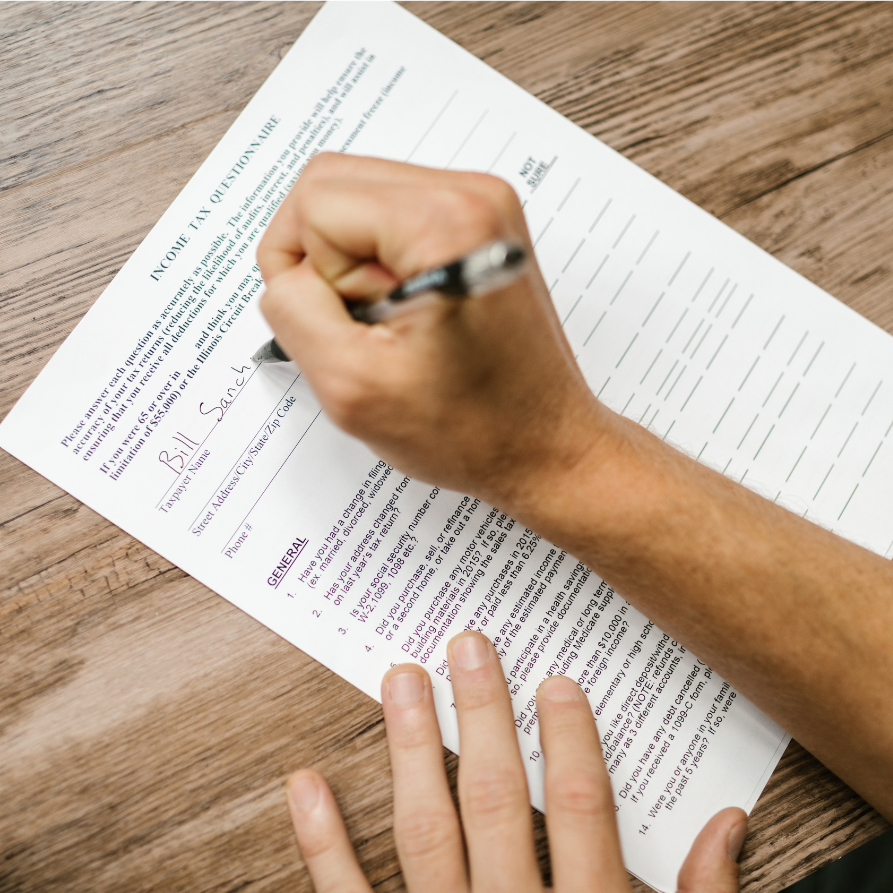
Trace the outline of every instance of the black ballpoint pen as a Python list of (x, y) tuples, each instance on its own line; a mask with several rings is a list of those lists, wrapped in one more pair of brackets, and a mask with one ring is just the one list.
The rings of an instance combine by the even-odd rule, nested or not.
[[(371, 325), (396, 315), (426, 294), (435, 292), (449, 299), (460, 299), (489, 292), (508, 285), (518, 277), (523, 270), (527, 256), (525, 249), (518, 243), (500, 240), (486, 244), (463, 258), (409, 278), (394, 289), (385, 299), (372, 303), (352, 302), (348, 309), (354, 319)], [(251, 358), (254, 363), (285, 362), (289, 359), (274, 339), (264, 344)]]

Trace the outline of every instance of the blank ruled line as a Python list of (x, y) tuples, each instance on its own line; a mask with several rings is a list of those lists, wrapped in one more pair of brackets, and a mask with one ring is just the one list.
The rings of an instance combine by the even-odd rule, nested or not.
[(545, 234), (554, 220), (554, 217), (550, 217), (549, 221), (546, 224), (535, 241), (534, 240), (533, 247), (535, 248), (538, 243), (542, 238)]
[(855, 368), (857, 364), (854, 362), (842, 382), (837, 391), (835, 395), (835, 400), (839, 397), (842, 390)]
[(691, 359), (693, 359), (709, 334), (712, 329), (712, 322), (708, 327), (701, 339), (693, 351), (691, 355)]
[(828, 414), (833, 404), (829, 404), (821, 418), (818, 423), (809, 440), (813, 440), (820, 427), (824, 421)]
[(846, 509), (850, 503), (857, 490), (858, 490), (859, 484), (857, 484), (844, 506), (839, 515), (838, 519), (839, 521)]
[(884, 435), (885, 437), (889, 436), (891, 430), (893, 430), (893, 421), (891, 421), (891, 423)]
[(461, 152), (489, 111), (487, 108), (469, 132), (445, 167), (445, 169), (449, 169), (452, 164)]
[(750, 376), (760, 359), (760, 355), (757, 356), (752, 365), (739, 386), (738, 390), (739, 394), (746, 382)]
[(686, 370), (688, 366), (683, 366), (683, 367), (676, 379), (673, 383), (665, 396), (665, 401), (668, 400), (672, 392), (676, 386)]
[(883, 382), (881, 379), (873, 392), (861, 414), (863, 417), (865, 414), (879, 390)]
[(731, 464), (732, 458), (730, 458), (724, 468), (722, 473), (725, 474), (730, 464)]
[(838, 454), (839, 459), (841, 455), (859, 424), (858, 420), (854, 425), (850, 433), (847, 437), (842, 446)]
[(631, 269), (612, 298), (610, 302), (610, 306), (614, 303), (630, 279), (633, 273)]
[(646, 428), (651, 429), (655, 421), (660, 410), (659, 407), (655, 412), (650, 421), (646, 426)]
[(789, 481), (793, 473), (806, 451), (807, 447), (805, 445), (800, 455), (794, 464), (794, 465), (785, 480), (785, 484)]
[(612, 247), (612, 250), (616, 249), (628, 230), (636, 218), (636, 214), (633, 214), (618, 236), (617, 239)]
[(783, 378), (784, 372), (781, 372), (779, 376), (775, 383), (770, 390), (762, 405), (762, 408), (765, 408), (769, 400), (772, 396), (778, 385)]
[(805, 341), (809, 333), (807, 329), (791, 356), (786, 366), (790, 366), (795, 357), (799, 351), (801, 347)]
[(456, 90), (438, 113), (434, 120), (405, 160), (406, 162), (410, 161), (425, 140), (428, 136), (457, 95), (459, 91)]
[(245, 523), (258, 504), (272, 485), (280, 472), (302, 441), (323, 410), (319, 410), (299, 438), (261, 492), (249, 510), (235, 529), (232, 535), (226, 542), (221, 550), (223, 552)]
[(705, 441), (705, 443), (701, 450), (696, 458), (699, 460), (704, 452), (709, 442), (710, 441)]
[(678, 364), (678, 360), (676, 360), (658, 389), (655, 396), (658, 396), (672, 374)]
[(752, 292), (748, 298), (735, 320), (735, 321), (730, 328), (734, 329), (746, 310), (754, 296)]
[(745, 479), (749, 470), (750, 469), (746, 469), (739, 481), (739, 483), (743, 483), (744, 479)]
[(681, 407), (680, 412), (683, 412), (691, 398), (694, 394), (702, 380), (703, 380), (703, 376), (701, 376), (690, 393)]
[(646, 325), (649, 320), (664, 296), (667, 292), (662, 292), (658, 298), (646, 317), (642, 324), (642, 328)]
[(819, 346), (803, 373), (804, 378), (807, 374), (824, 346), (825, 342), (823, 340)]
[(582, 299), (583, 295), (581, 294), (575, 302), (566, 316), (564, 320), (561, 325), (564, 327), (571, 315), (577, 307)]
[(778, 331), (785, 318), (785, 314), (782, 314), (778, 322), (766, 342), (763, 349), (765, 351), (768, 347), (771, 342)]
[(587, 291), (602, 269), (609, 258), (611, 254), (606, 254), (604, 258), (599, 266), (596, 270), (586, 286)]
[(756, 422), (759, 417), (759, 413), (757, 413), (744, 434), (739, 443), (737, 449), (740, 450), (743, 444)]
[(587, 233), (591, 234), (596, 226), (603, 216), (612, 202), (612, 198), (609, 198), (604, 206), (589, 229)]
[(696, 336), (698, 332), (703, 324), (704, 319), (701, 319), (691, 335), (682, 352), (687, 353), (688, 348)]
[(509, 138), (509, 139), (505, 144), (487, 170), (487, 173), (490, 173), (496, 165), (513, 140), (517, 134), (515, 131)]
[(638, 337), (639, 332), (636, 332), (633, 337), (630, 343), (616, 364), (615, 369), (618, 368), (635, 342)]
[(661, 355), (664, 349), (660, 349), (644, 375), (640, 382), (640, 386), (643, 385), (645, 380)]
[(557, 277), (548, 290), (550, 295), (559, 281), (559, 278)]
[(566, 272), (569, 266), (585, 243), (586, 239), (584, 238), (579, 244), (570, 257), (562, 270), (562, 274)]
[(665, 441), (672, 430), (675, 424), (675, 419), (674, 419), (665, 433), (661, 439)]
[(667, 345), (674, 335), (687, 314), (689, 308), (685, 307), (682, 314), (670, 333), (665, 342)]
[(620, 414), (623, 415), (625, 414), (626, 410), (634, 398), (635, 396), (635, 392), (633, 392), (633, 393), (628, 400)]
[(798, 381), (795, 386), (790, 395), (788, 399), (785, 403), (778, 415), (780, 419), (784, 412), (787, 408), (798, 389), (800, 382)]
[(647, 407), (646, 407), (639, 420), (638, 419), (638, 424), (642, 425), (641, 424), (644, 419), (645, 416), (651, 407), (652, 403), (649, 403)]
[(835, 466), (832, 464), (818, 488), (812, 500), (815, 501), (823, 487), (829, 476), (831, 472)]
[(692, 299), (693, 304), (703, 289), (714, 272), (715, 268), (711, 268), (704, 279), (701, 284), (696, 291)]
[(706, 369), (709, 370), (709, 369), (715, 360), (726, 341), (729, 335), (725, 335), (722, 341), (718, 347), (716, 351), (707, 365)]
[(658, 236), (660, 231), (657, 229), (644, 249), (636, 262), (637, 267), (639, 265)]
[(667, 287), (670, 287), (681, 271), (687, 261), (691, 255), (690, 251), (686, 253), (686, 254), (667, 284)]
[(556, 213), (561, 211), (565, 204), (568, 200), (576, 188), (579, 183), (581, 182), (581, 178), (578, 177), (566, 195), (557, 208)]
[(769, 438), (775, 427), (775, 424), (773, 424), (770, 429), (754, 456), (754, 461), (756, 460)]
[(735, 401), (735, 398), (733, 397), (726, 409), (721, 416), (719, 420), (714, 428), (712, 433), (715, 434), (731, 407)]
[(864, 471), (862, 477), (864, 478), (872, 464), (880, 449), (884, 442), (882, 439), (881, 441), (876, 449)]
[(727, 295), (723, 302), (720, 308), (717, 312), (716, 316), (717, 320), (721, 315), (726, 306), (734, 294), (737, 288), (738, 283), (735, 283), (732, 288)]
[(716, 304), (722, 295), (731, 280), (728, 277), (725, 282), (721, 288), (712, 302), (708, 309), (708, 314), (712, 312), (713, 308)]
[(600, 398), (601, 395), (603, 391), (604, 391), (611, 379), (611, 375), (610, 377), (609, 375), (604, 384), (600, 390), (597, 395), (597, 398)]
[(601, 322), (604, 318), (607, 311), (605, 310), (585, 340), (583, 344), (584, 348), (588, 343), (588, 342), (597, 329)]

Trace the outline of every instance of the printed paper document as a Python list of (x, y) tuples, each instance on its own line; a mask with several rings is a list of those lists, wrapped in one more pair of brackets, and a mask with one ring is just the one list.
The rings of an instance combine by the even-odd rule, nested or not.
[(514, 700), (516, 724), (535, 806), (542, 808), (543, 771), (533, 694), (546, 674), (568, 673), (589, 692), (615, 794), (625, 860), (631, 871), (659, 890), (673, 890), (680, 863), (704, 821), (726, 805), (752, 807), (787, 743), (787, 735), (715, 673), (636, 611), (589, 569), (494, 507), (408, 479), (331, 425), (294, 364), (254, 367), (248, 358), (270, 334), (256, 307), (262, 286), (254, 250), (273, 213), (312, 155), (322, 150), (374, 155), (440, 168), (487, 171), (506, 179), (518, 192), (558, 314), (590, 386), (605, 403), (735, 480), (885, 555), (893, 546), (893, 446), (893, 341), (884, 333), (396, 5), (339, 3), (325, 6), (0, 428), (2, 446), (374, 698), (383, 673), (393, 662), (420, 661), (431, 673), (446, 744), (459, 749), (445, 659), (445, 642), (462, 628), (479, 628), (495, 641)]

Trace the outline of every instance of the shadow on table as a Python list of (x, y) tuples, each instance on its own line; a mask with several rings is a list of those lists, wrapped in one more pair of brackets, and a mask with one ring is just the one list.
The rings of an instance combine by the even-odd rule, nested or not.
[(786, 889), (783, 893), (893, 893), (893, 831), (888, 831), (879, 837)]

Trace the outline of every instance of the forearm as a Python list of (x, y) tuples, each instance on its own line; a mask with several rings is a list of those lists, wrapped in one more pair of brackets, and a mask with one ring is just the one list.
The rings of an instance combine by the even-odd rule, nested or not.
[(510, 488), (506, 510), (595, 569), (624, 597), (723, 675), (885, 815), (893, 819), (893, 711), (890, 703), (893, 663), (893, 567), (888, 561), (788, 512), (670, 448), (642, 428), (599, 406), (574, 436), (593, 445), (569, 465), (539, 475), (538, 482)]

